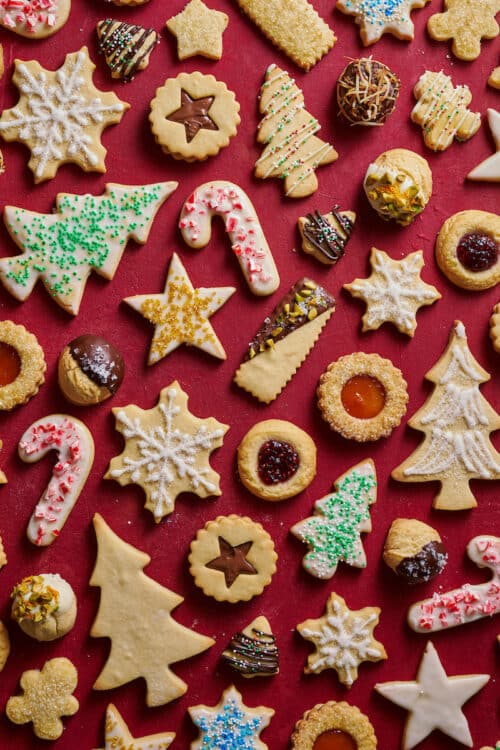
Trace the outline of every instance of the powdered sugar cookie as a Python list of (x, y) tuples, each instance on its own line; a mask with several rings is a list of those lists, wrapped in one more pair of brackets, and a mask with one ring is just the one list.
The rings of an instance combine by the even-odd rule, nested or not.
[(210, 59), (219, 60), (222, 56), (223, 47), (222, 36), (228, 24), (229, 18), (225, 13), (207, 7), (202, 0), (189, 0), (183, 11), (172, 17), (166, 23), (166, 28), (177, 38), (177, 55), (179, 60), (183, 60), (193, 56), (200, 55)]
[(149, 56), (161, 39), (155, 30), (151, 28), (147, 29), (140, 25), (127, 23), (111, 19), (107, 19), (98, 22), (96, 29), (99, 40), (98, 51), (104, 55), (106, 62), (111, 71), (112, 77), (126, 81), (131, 81), (137, 72), (143, 70), (149, 65)]
[(336, 743), (339, 749), (376, 750), (377, 742), (373, 727), (367, 717), (356, 707), (344, 702), (329, 701), (323, 704), (318, 704), (306, 712), (296, 725), (291, 738), (291, 750), (320, 750), (323, 743), (333, 742), (333, 750)]
[(10, 410), (17, 406), (25, 403), (37, 393), (45, 378), (46, 365), (43, 350), (39, 344), (37, 338), (23, 326), (15, 324), (11, 321), (3, 320), (0, 324), (0, 410)]
[(26, 634), (39, 641), (52, 641), (66, 635), (73, 627), (76, 619), (77, 609), (76, 597), (70, 584), (58, 574), (44, 574), (25, 577), (11, 592), (12, 603), (11, 616)]
[(2, 0), (0, 7), (0, 25), (9, 30), (21, 36), (34, 39), (44, 38), (56, 33), (67, 22), (71, 6), (71, 0), (21, 0)]
[(500, 0), (481, 0), (479, 6), (466, 0), (444, 0), (444, 12), (432, 15), (428, 20), (427, 27), (430, 36), (437, 41), (444, 41), (453, 40), (452, 51), (457, 58), (467, 61), (475, 60), (481, 54), (481, 39), (493, 39), (499, 35), (499, 27), (494, 17), (500, 10)]
[(414, 27), (410, 17), (411, 11), (418, 8), (423, 8), (429, 0), (338, 0), (336, 7), (345, 14), (355, 16), (355, 22), (360, 28), (360, 34), (363, 44), (367, 46), (378, 41), (384, 33), (389, 33), (402, 40), (412, 40), (414, 36)]

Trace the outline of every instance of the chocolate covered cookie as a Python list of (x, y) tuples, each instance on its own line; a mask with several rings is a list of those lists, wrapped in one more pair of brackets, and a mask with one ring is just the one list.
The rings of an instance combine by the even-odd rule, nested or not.
[(400, 577), (408, 584), (426, 583), (441, 573), (447, 562), (447, 553), (438, 532), (428, 525), (415, 519), (396, 519), (392, 523), (386, 538), (383, 555), (384, 562)]
[(70, 342), (61, 353), (58, 366), (58, 377), (59, 385), (65, 397), (72, 403), (78, 405), (87, 405), (98, 404), (115, 394), (123, 381), (125, 369), (123, 358), (118, 350), (103, 337), (92, 334), (85, 334)]

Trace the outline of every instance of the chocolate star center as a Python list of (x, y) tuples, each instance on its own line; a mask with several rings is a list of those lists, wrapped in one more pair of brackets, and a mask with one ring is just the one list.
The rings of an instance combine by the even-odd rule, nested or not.
[(212, 569), (220, 571), (224, 573), (226, 586), (230, 588), (240, 574), (256, 575), (257, 571), (251, 563), (245, 558), (254, 542), (246, 542), (234, 547), (222, 537), (218, 536), (220, 556), (206, 563), (206, 567)]
[(181, 104), (180, 108), (171, 113), (166, 119), (170, 121), (177, 122), (184, 125), (185, 129), (186, 137), (188, 144), (192, 141), (200, 129), (205, 129), (215, 131), (219, 130), (216, 124), (209, 116), (208, 112), (214, 100), (215, 96), (210, 96), (197, 99), (192, 98), (185, 90), (181, 90)]

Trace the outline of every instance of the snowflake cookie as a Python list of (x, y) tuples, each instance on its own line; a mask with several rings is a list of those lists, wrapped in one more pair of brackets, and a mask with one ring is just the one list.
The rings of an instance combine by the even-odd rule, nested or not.
[(370, 260), (372, 275), (366, 279), (358, 278), (343, 287), (355, 297), (365, 301), (367, 308), (362, 318), (363, 332), (377, 329), (385, 322), (392, 322), (401, 333), (413, 337), (417, 325), (416, 313), (420, 307), (432, 304), (442, 296), (435, 287), (421, 280), (420, 273), (424, 264), (423, 251), (419, 250), (408, 255), (400, 261), (394, 260), (384, 252), (372, 246)]
[(170, 745), (175, 737), (175, 733), (171, 732), (163, 732), (138, 738), (132, 737), (127, 725), (118, 710), (113, 704), (109, 704), (106, 711), (105, 728), (105, 748), (102, 750), (166, 750)]
[(402, 40), (412, 40), (414, 36), (414, 27), (410, 17), (411, 10), (419, 8), (423, 8), (429, 0), (338, 0), (336, 7), (345, 14), (355, 16), (356, 23), (360, 28), (360, 34), (363, 44), (367, 46), (377, 42), (383, 34), (388, 33)]
[(380, 608), (370, 606), (357, 610), (350, 610), (342, 597), (332, 592), (327, 601), (325, 614), (320, 619), (308, 619), (296, 626), (301, 637), (315, 644), (316, 651), (308, 657), (305, 673), (317, 674), (326, 669), (334, 669), (343, 685), (350, 687), (357, 678), (359, 664), (365, 661), (375, 662), (386, 659), (387, 655), (383, 645), (374, 639), (373, 631), (379, 621)]
[(92, 83), (92, 73), (95, 67), (89, 57), (87, 47), (83, 47), (78, 52), (68, 53), (62, 66), (56, 71), (45, 70), (36, 60), (27, 62), (16, 60), (12, 81), (21, 92), (17, 106), (3, 111), (0, 121), (0, 133), (5, 141), (18, 141), (26, 145), (32, 153), (28, 166), (32, 170), (36, 183), (53, 178), (61, 164), (75, 163), (85, 171), (106, 172), (104, 161), (106, 150), (99, 140), (105, 127), (119, 122), (130, 104), (120, 100), (113, 92), (101, 92)]
[(160, 392), (158, 405), (146, 411), (134, 405), (112, 409), (116, 420), (116, 429), (124, 435), (126, 447), (120, 455), (112, 459), (104, 478), (116, 480), (120, 485), (137, 484), (142, 487), (146, 495), (145, 507), (152, 512), (157, 523), (174, 510), (175, 497), (182, 492), (191, 492), (203, 498), (212, 495), (220, 495), (219, 476), (209, 465), (209, 456), (214, 449), (222, 445), (224, 436), (229, 427), (213, 418), (201, 419), (193, 416), (187, 408), (188, 394), (182, 390), (178, 382), (174, 381)]
[(430, 16), (427, 23), (427, 27), (430, 37), (437, 41), (444, 41), (453, 40), (452, 49), (453, 54), (458, 58), (465, 61), (474, 61), (481, 53), (481, 39), (493, 39), (499, 35), (499, 27), (494, 17), (500, 10), (500, 0), (444, 0), (444, 12)]
[(200, 737), (190, 745), (191, 750), (217, 750), (235, 748), (239, 750), (267, 750), (268, 746), (259, 739), (262, 730), (268, 726), (274, 714), (274, 710), (266, 707), (260, 706), (253, 708), (248, 707), (243, 703), (241, 693), (232, 685), (224, 691), (218, 704), (212, 707), (201, 705), (188, 708), (193, 723), (200, 729)]

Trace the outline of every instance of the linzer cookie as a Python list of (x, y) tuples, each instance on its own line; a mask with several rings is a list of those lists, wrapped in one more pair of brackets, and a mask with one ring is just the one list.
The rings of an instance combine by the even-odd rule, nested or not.
[(319, 335), (335, 309), (335, 300), (325, 289), (310, 279), (304, 278), (296, 283), (265, 320), (250, 343), (242, 363), (235, 374), (234, 380), (242, 388), (248, 391), (260, 401), (268, 403), (275, 399), (293, 376), (313, 347)]
[(268, 38), (300, 67), (307, 70), (314, 66), (335, 44), (336, 38), (329, 26), (320, 18), (313, 6), (306, 0), (287, 0), (286, 4), (279, 0), (238, 0), (238, 4)]
[(240, 632), (236, 633), (222, 654), (223, 661), (246, 678), (251, 678), (259, 676), (272, 676), (279, 673), (279, 651), (268, 620), (262, 616), (258, 616)]
[(343, 120), (351, 125), (376, 126), (382, 126), (394, 110), (399, 93), (400, 82), (396, 75), (384, 64), (369, 57), (352, 60), (343, 71), (337, 81), (336, 93), (340, 116)]
[(427, 28), (430, 35), (435, 41), (444, 41), (453, 40), (452, 51), (457, 58), (467, 61), (473, 61), (481, 54), (481, 39), (493, 39), (499, 35), (499, 27), (495, 19), (496, 14), (500, 11), (500, 0), (481, 0), (480, 4), (472, 3), (468, 0), (444, 0), (444, 12), (435, 14), (428, 19)]
[(143, 70), (148, 66), (151, 53), (160, 40), (156, 31), (151, 28), (147, 29), (139, 25), (127, 23), (111, 19), (107, 19), (97, 22), (97, 34), (99, 39), (98, 50), (105, 58), (107, 64), (111, 71), (112, 77), (126, 81), (132, 80), (137, 72)]
[(41, 642), (52, 641), (66, 635), (73, 627), (76, 619), (77, 609), (76, 597), (71, 585), (58, 574), (43, 574), (25, 577), (11, 592), (12, 605), (11, 616), (17, 622), (24, 633)]
[(0, 410), (8, 411), (19, 405), (24, 404), (37, 393), (45, 378), (46, 365), (43, 351), (35, 336), (27, 330), (24, 326), (15, 324), (11, 321), (5, 320), (0, 322)]
[(123, 358), (117, 348), (103, 337), (95, 334), (84, 334), (71, 341), (63, 350), (58, 360), (58, 380), (60, 389), (64, 395), (71, 403), (82, 406), (100, 403), (112, 396), (117, 392), (123, 380), (125, 369)]
[(414, 36), (414, 26), (410, 16), (411, 11), (418, 8), (423, 8), (429, 0), (338, 0), (336, 7), (344, 13), (355, 17), (355, 22), (360, 28), (361, 40), (365, 46), (371, 45), (379, 40), (383, 34), (388, 33), (402, 40), (412, 40)]
[(327, 265), (334, 265), (344, 254), (346, 246), (353, 230), (357, 214), (351, 211), (339, 211), (338, 206), (334, 206), (329, 213), (322, 215), (316, 210), (305, 217), (299, 217), (298, 226), (302, 239), (302, 248), (304, 252), (311, 255), (321, 262)]
[(437, 531), (430, 526), (416, 519), (397, 518), (393, 521), (389, 530), (384, 544), (383, 559), (399, 578), (409, 584), (426, 583), (441, 573), (446, 565), (448, 556), (440, 536)]
[(500, 112), (490, 108), (487, 110), (488, 122), (495, 146), (495, 153), (480, 163), (467, 175), (467, 179), (477, 181), (496, 182), (500, 182)]
[(67, 22), (71, 6), (71, 0), (2, 0), (0, 7), (0, 25), (18, 35), (33, 39), (41, 39), (55, 34)]
[(185, 7), (182, 12), (169, 19), (166, 24), (167, 29), (177, 38), (177, 54), (180, 61), (193, 56), (200, 55), (210, 59), (219, 60), (222, 56), (222, 36), (228, 24), (229, 19), (226, 14), (216, 10), (208, 8), (202, 0), (190, 0)]
[(259, 111), (263, 116), (258, 126), (257, 141), (263, 145), (264, 149), (255, 166), (255, 175), (262, 179), (278, 177), (283, 181), (284, 195), (295, 198), (303, 198), (315, 192), (319, 186), (315, 171), (319, 166), (329, 164), (337, 159), (338, 155), (332, 145), (320, 139), (315, 135), (321, 128), (319, 122), (305, 109), (303, 93), (287, 72), (272, 64), (266, 71), (265, 82), (261, 87), (259, 103)]
[(318, 704), (306, 712), (296, 725), (291, 738), (291, 750), (321, 750), (325, 742), (332, 742), (332, 750), (337, 746), (338, 750), (377, 750), (377, 741), (373, 726), (365, 715), (358, 708), (343, 701), (341, 702), (332, 701), (322, 704)]

